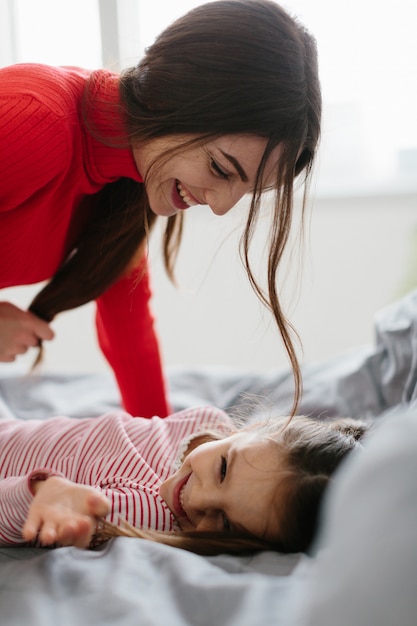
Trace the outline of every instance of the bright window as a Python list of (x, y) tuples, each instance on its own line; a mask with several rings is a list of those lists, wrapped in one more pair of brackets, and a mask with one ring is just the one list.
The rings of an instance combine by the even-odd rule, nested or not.
[[(0, 28), (8, 32), (9, 51), (0, 47), (0, 54), (6, 58), (0, 58), (0, 65), (15, 62), (36, 62), (57, 65), (74, 65), (93, 69), (101, 66), (102, 62), (99, 0), (71, 0), (67, 2), (54, 0), (0, 0)], [(13, 55), (13, 59), (7, 58)]]
[[(361, 195), (388, 193), (417, 192), (417, 38), (414, 33), (417, 20), (417, 3), (413, 0), (398, 0), (393, 4), (387, 0), (350, 0), (346, 2), (331, 0), (286, 0), (281, 3), (293, 14), (297, 15), (317, 39), (324, 106), (322, 140), (316, 178), (316, 192), (322, 196)], [(163, 28), (186, 11), (202, 3), (194, 0), (180, 0), (166, 4), (162, 13), (159, 2), (138, 1), (140, 50), (137, 58)]]
[[(323, 132), (315, 189), (319, 195), (361, 195), (417, 191), (417, 39), (414, 32), (417, 19), (417, 3), (413, 0), (397, 0), (394, 5), (386, 0), (352, 0), (342, 3), (331, 0), (288, 0), (282, 3), (289, 11), (298, 16), (317, 38), (324, 103)], [(17, 60), (76, 65), (94, 68), (105, 64), (115, 68), (134, 64), (159, 32), (172, 21), (202, 1), (196, 0), (179, 0), (163, 3), (146, 0), (72, 0), (68, 2), (52, 0), (2, 0), (0, 7), (0, 65)]]

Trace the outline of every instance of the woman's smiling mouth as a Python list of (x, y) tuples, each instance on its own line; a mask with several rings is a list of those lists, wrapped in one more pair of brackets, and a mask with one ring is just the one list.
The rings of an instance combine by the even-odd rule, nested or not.
[(176, 179), (175, 182), (175, 190), (174, 199), (175, 197), (174, 203), (177, 208), (184, 209), (200, 204), (197, 199), (193, 197), (191, 193), (184, 187), (180, 181)]

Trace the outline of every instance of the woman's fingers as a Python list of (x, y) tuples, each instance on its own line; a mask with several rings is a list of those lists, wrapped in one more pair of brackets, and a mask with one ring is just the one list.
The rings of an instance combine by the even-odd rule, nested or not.
[(52, 340), (55, 336), (54, 332), (48, 323), (32, 314), (32, 313), (28, 312), (28, 315), (31, 316), (32, 329), (37, 338), (41, 340)]
[(37, 346), (40, 341), (54, 339), (54, 333), (49, 324), (30, 312), (23, 310), (8, 302), (0, 302), (0, 361), (7, 362), (14, 361), (16, 356), (25, 353), (29, 348)]

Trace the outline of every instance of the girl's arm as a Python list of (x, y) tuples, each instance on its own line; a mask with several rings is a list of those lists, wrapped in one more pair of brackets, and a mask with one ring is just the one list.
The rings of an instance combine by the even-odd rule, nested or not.
[(62, 546), (75, 546), (81, 548), (87, 547), (90, 543), (96, 528), (96, 523), (99, 518), (108, 515), (110, 508), (110, 503), (107, 498), (93, 487), (74, 483), (60, 476), (50, 476), (46, 480), (38, 479), (35, 475), (30, 482), (31, 488), (34, 495), (22, 532), (23, 539), (30, 542), (38, 539), (41, 544), (45, 546), (57, 543)]
[(52, 476), (44, 480), (37, 480), (36, 473), (31, 488), (35, 494), (22, 531), (23, 538), (27, 541), (33, 541), (37, 538), (42, 545), (51, 545), (57, 543), (62, 546), (71, 545), (82, 548), (88, 547), (95, 532), (97, 520), (104, 517), (118, 525), (124, 520), (140, 528), (161, 530), (163, 531), (172, 530), (172, 515), (160, 496), (151, 488), (128, 481), (123, 484), (115, 484), (111, 487), (93, 487), (74, 483), (59, 476)]
[(108, 499), (99, 491), (92, 487), (76, 484), (60, 476), (51, 475), (47, 470), (33, 471), (29, 476), (11, 477), (0, 480), (0, 545), (17, 545), (38, 539), (42, 545), (50, 545), (54, 543), (83, 547), (87, 546), (94, 531), (97, 518), (108, 514), (110, 507)]
[(48, 474), (48, 471), (37, 470), (28, 476), (12, 477), (0, 480), (0, 545), (17, 545), (38, 540), (40, 544), (46, 546), (56, 544), (64, 546), (88, 547), (96, 528), (96, 521), (103, 516), (117, 525), (124, 519), (135, 526), (166, 531), (172, 529), (172, 516), (168, 508), (154, 489), (127, 481), (124, 485), (116, 484), (98, 487), (78, 484), (60, 476)]

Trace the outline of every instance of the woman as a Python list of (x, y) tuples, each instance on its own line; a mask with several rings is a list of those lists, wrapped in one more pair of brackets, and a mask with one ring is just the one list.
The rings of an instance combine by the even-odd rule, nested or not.
[[(221, 0), (198, 7), (168, 27), (149, 48), (140, 64), (117, 76), (103, 70), (97, 72), (32, 65), (18, 65), (0, 70), (0, 161), (2, 176), (0, 187), (0, 223), (2, 242), (0, 257), (0, 288), (51, 279), (35, 298), (26, 313), (7, 303), (0, 304), (0, 360), (8, 361), (54, 335), (48, 323), (59, 313), (96, 299), (98, 340), (116, 375), (125, 408), (134, 415), (166, 415), (169, 411), (157, 338), (149, 305), (150, 292), (146, 258), (146, 240), (157, 217), (167, 217), (164, 241), (165, 266), (171, 278), (181, 236), (184, 211), (197, 204), (208, 204), (216, 215), (224, 215), (246, 194), (253, 196), (242, 241), (242, 253), (248, 277), (257, 295), (273, 313), (294, 371), (295, 381), (294, 413), (302, 390), (300, 372), (288, 324), (277, 296), (276, 274), (289, 234), (292, 216), (294, 179), (302, 172), (307, 182), (319, 140), (321, 103), (314, 39), (276, 3), (268, 0)], [(276, 190), (270, 235), (267, 273), (268, 294), (260, 288), (249, 265), (249, 248), (260, 209), (261, 194), (267, 187)]]

